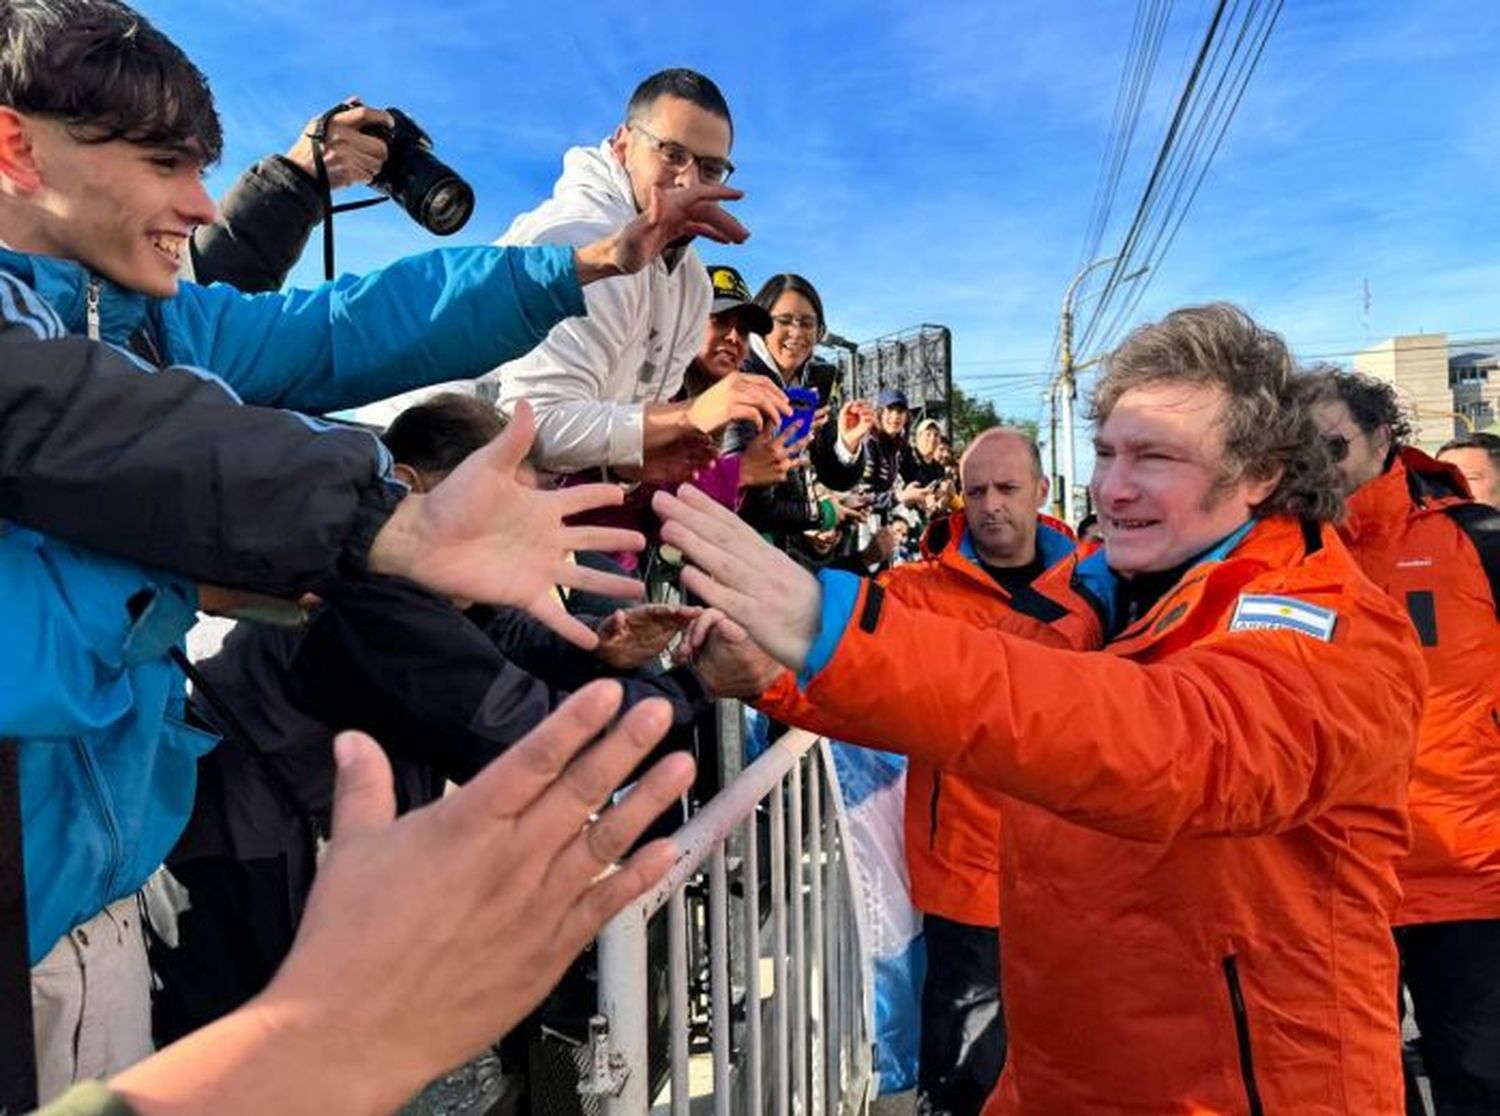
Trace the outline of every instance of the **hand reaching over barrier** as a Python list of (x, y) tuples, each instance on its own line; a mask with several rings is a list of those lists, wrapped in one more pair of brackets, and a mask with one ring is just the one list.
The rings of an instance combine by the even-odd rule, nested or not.
[(620, 707), (621, 687), (604, 681), (588, 686), (458, 792), (396, 820), (389, 765), (374, 741), (360, 733), (342, 733), (335, 745), (338, 767), (332, 841), (292, 952), (268, 989), (241, 1009), (117, 1076), (112, 1087), (142, 1116), (198, 1112), (210, 1106), (222, 1115), (391, 1112), (429, 1079), (475, 1054), (522, 1019), (608, 919), (660, 880), (678, 854), (670, 840), (652, 841), (618, 864), (644, 829), (686, 789), (694, 776), (691, 757), (675, 752), (656, 763), (619, 803), (603, 808), (616, 788), (657, 744), (671, 721), (666, 702), (642, 701), (599, 738)]

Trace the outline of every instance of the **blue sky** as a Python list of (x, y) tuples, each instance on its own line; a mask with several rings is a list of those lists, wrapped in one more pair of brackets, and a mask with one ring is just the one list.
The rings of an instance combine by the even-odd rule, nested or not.
[[(719, 81), (735, 113), (738, 214), (754, 234), (742, 249), (704, 248), (706, 259), (739, 266), (753, 287), (776, 270), (801, 271), (821, 288), (833, 329), (859, 340), (929, 321), (952, 327), (957, 381), (1019, 417), (1037, 417), (1062, 294), (1078, 263), (1136, 5), (1125, 0), (1010, 0), (713, 5), (440, 1), (436, 3), (161, 0), (142, 9), (184, 46), (212, 80), (226, 124), (226, 156), (210, 184), (219, 191), (254, 157), (287, 147), (308, 116), (351, 93), (408, 109), (435, 137), (439, 153), (475, 183), (480, 207), (460, 239), (488, 240), (549, 192), (566, 146), (603, 139), (639, 78), (666, 65), (692, 65)], [(1290, 0), (1196, 204), (1134, 315), (1143, 321), (1185, 302), (1230, 298), (1285, 334), (1302, 355), (1348, 352), (1390, 334), (1446, 330), (1460, 337), (1500, 336), (1500, 141), (1500, 4), (1483, 0)], [(1178, 0), (1105, 248), (1121, 236), (1210, 5), (1206, 0)], [(394, 209), (383, 207), (339, 220), (339, 266), (358, 271), (435, 243)], [(297, 279), (319, 279), (317, 251), (310, 251)]]

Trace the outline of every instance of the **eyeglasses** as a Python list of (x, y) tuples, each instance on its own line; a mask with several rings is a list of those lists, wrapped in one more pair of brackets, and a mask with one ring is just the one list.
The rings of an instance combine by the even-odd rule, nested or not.
[(819, 328), (819, 322), (816, 317), (808, 315), (778, 314), (771, 317), (774, 325), (786, 330), (799, 329), (804, 332), (816, 332)]
[(723, 183), (731, 176), (735, 168), (732, 162), (726, 158), (699, 155), (677, 142), (661, 138), (637, 123), (631, 123), (629, 127), (644, 137), (668, 169), (675, 171), (681, 171), (695, 164), (701, 181), (712, 184)]
[(1324, 435), (1323, 440), (1329, 454), (1330, 459), (1335, 463), (1340, 463), (1347, 458), (1351, 443), (1349, 438), (1341, 434)]

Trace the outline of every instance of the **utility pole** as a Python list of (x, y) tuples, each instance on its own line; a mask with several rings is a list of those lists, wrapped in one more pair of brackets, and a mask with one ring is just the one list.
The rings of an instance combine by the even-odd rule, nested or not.
[[(1081, 270), (1073, 279), (1066, 290), (1062, 305), (1060, 328), (1060, 370), (1051, 387), (1053, 422), (1057, 421), (1057, 397), (1061, 395), (1062, 405), (1061, 425), (1067, 473), (1060, 486), (1063, 490), (1060, 503), (1054, 496), (1054, 508), (1060, 509), (1061, 517), (1071, 526), (1078, 522), (1075, 493), (1077, 486), (1076, 405), (1077, 393), (1077, 373), (1098, 362), (1099, 356), (1080, 362), (1076, 360), (1073, 348), (1074, 302), (1077, 291), (1083, 279), (1095, 270), (1115, 262), (1120, 257), (1112, 256), (1093, 261)], [(1121, 284), (1133, 281), (1146, 273), (1149, 268), (1144, 266), (1118, 280)]]
[(1070, 526), (1076, 523), (1075, 491), (1077, 476), (1076, 422), (1075, 408), (1077, 393), (1076, 375), (1079, 370), (1073, 352), (1074, 297), (1083, 279), (1092, 272), (1117, 260), (1117, 255), (1093, 261), (1082, 269), (1073, 279), (1066, 290), (1062, 305), (1060, 329), (1060, 369), (1054, 388), (1054, 398), (1060, 393), (1062, 405), (1061, 418), (1066, 474), (1062, 484), (1062, 517)]

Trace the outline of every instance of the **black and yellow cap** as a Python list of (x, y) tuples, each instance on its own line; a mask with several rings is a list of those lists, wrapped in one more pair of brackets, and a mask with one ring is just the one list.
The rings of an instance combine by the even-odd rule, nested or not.
[(763, 336), (771, 331), (772, 323), (769, 312), (753, 302), (749, 289), (743, 278), (735, 268), (724, 265), (708, 265), (707, 270), (713, 289), (711, 314), (716, 315), (733, 310), (741, 311), (746, 326), (750, 331)]

